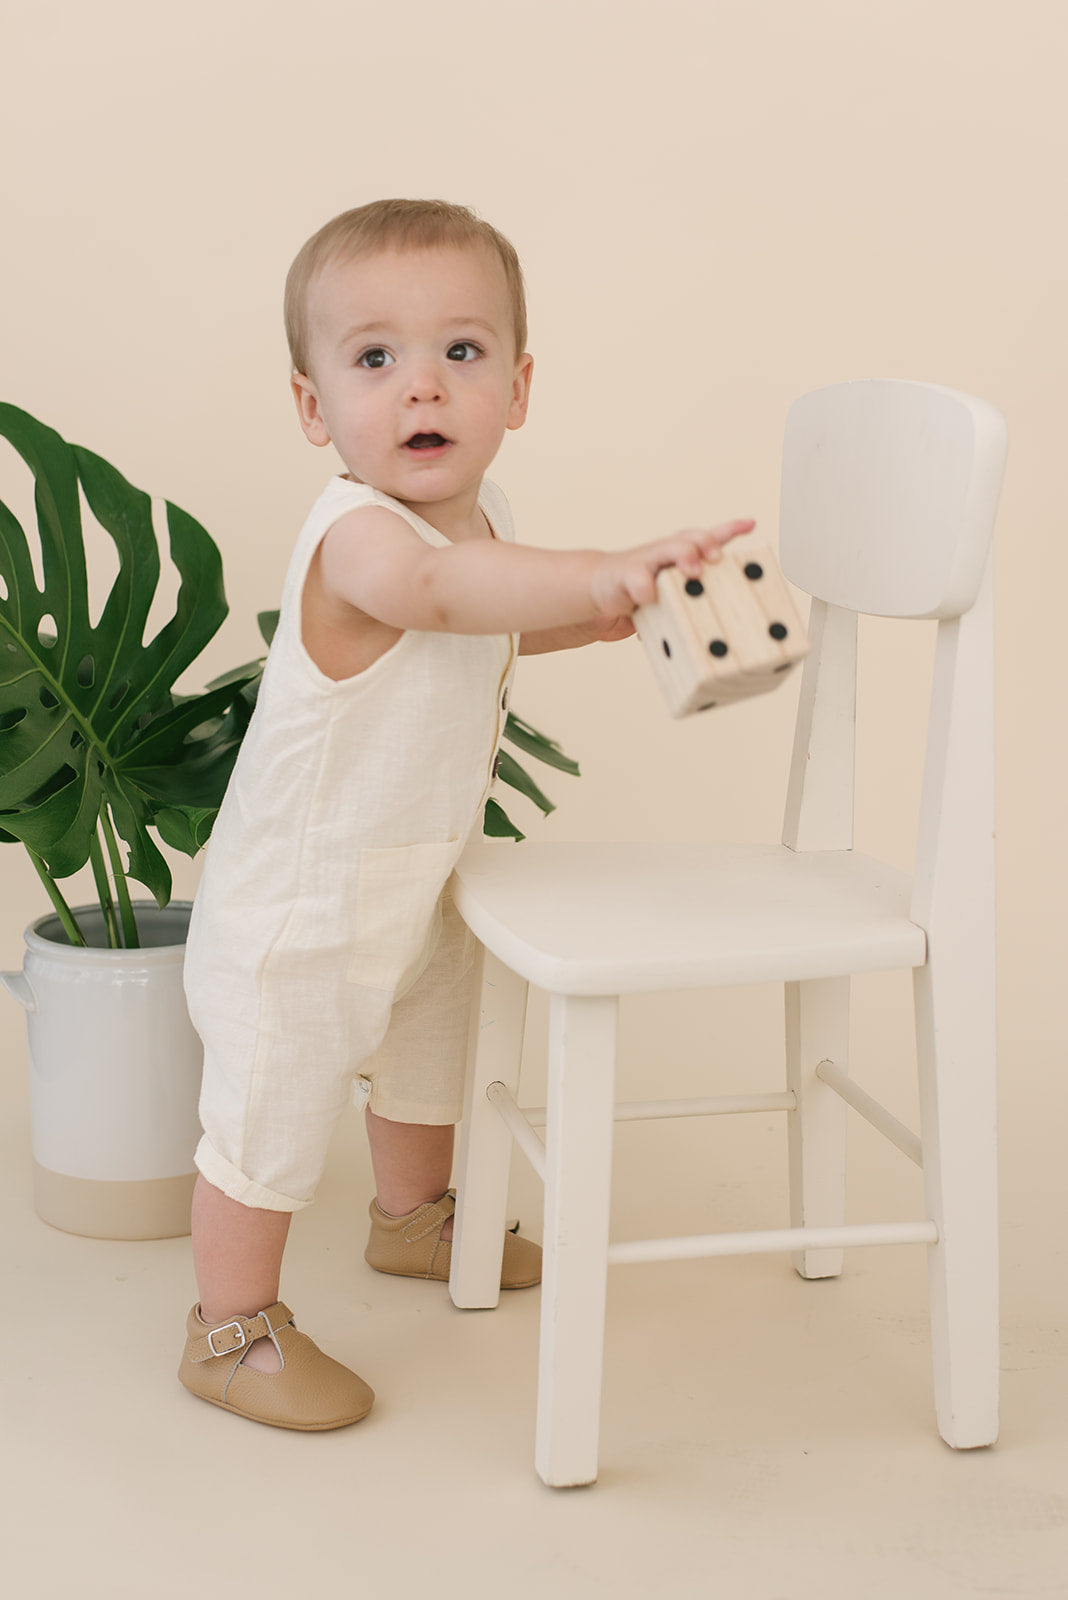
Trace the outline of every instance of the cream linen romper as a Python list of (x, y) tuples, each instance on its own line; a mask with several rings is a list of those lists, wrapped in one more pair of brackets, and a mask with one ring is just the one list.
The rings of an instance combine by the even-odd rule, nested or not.
[[(447, 547), (447, 538), (395, 500), (338, 476), (331, 481), (302, 528), (290, 565), (256, 708), (213, 831), (189, 929), (185, 975), (190, 1014), (205, 1047), (198, 1168), (212, 1185), (248, 1206), (291, 1212), (312, 1201), (331, 1133), (359, 1075), (373, 1111), (393, 1120), (434, 1124), (457, 1121), (461, 1110), (473, 943), (444, 888), (490, 789), (516, 654), (517, 638), (408, 631), (364, 672), (337, 682), (322, 673), (304, 648), (301, 633), (302, 593), (311, 558), (331, 525), (349, 511), (375, 503), (397, 512), (430, 546)], [(496, 538), (514, 539), (510, 513), (501, 490), (486, 482), (479, 501)]]

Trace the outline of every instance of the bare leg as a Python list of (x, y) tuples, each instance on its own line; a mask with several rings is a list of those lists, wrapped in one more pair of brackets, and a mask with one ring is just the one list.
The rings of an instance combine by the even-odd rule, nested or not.
[[(379, 1116), (367, 1109), (365, 1113), (378, 1204), (389, 1216), (403, 1216), (425, 1202), (438, 1200), (447, 1189), (452, 1166), (454, 1135), (454, 1125), (422, 1125), (396, 1122)], [(450, 1217), (441, 1232), (442, 1240), (452, 1239), (453, 1223)]]
[[(292, 1213), (252, 1208), (230, 1199), (200, 1176), (195, 1187), (192, 1210), (193, 1255), (200, 1301), (200, 1315), (206, 1323), (215, 1324), (235, 1315), (253, 1316), (278, 1300), (282, 1258)], [(245, 1365), (264, 1371), (278, 1370), (280, 1363), (274, 1346), (267, 1338), (255, 1341), (243, 1360)]]

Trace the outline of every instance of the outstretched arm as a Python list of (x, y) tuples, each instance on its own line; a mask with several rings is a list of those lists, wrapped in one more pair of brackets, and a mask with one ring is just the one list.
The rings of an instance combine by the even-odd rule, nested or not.
[(605, 620), (625, 617), (656, 596), (656, 573), (675, 564), (689, 576), (697, 576), (704, 561), (718, 559), (722, 544), (753, 527), (752, 520), (737, 520), (709, 530), (691, 530), (623, 552), (545, 550), (474, 539), (440, 549), (427, 546), (402, 518), (383, 507), (367, 507), (341, 518), (323, 539), (321, 565), (324, 584), (348, 604), (390, 626), (406, 630), (484, 634), (512, 632), (536, 633), (580, 625), (604, 628)]

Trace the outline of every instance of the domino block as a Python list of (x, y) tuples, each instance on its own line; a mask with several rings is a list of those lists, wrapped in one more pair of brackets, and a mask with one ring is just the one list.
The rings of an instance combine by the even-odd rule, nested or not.
[(776, 560), (768, 548), (743, 537), (725, 545), (720, 563), (707, 563), (700, 579), (687, 579), (674, 567), (658, 574), (656, 602), (638, 609), (633, 620), (672, 715), (678, 717), (766, 692), (778, 686), (809, 650), (806, 634)]

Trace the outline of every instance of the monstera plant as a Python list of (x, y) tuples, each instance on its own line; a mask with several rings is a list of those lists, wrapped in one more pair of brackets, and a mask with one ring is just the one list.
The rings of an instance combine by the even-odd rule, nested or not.
[[(0, 500), (0, 842), (25, 845), (72, 945), (87, 942), (57, 883), (90, 863), (110, 944), (116, 948), (139, 943), (128, 879), (146, 886), (162, 909), (170, 900), (172, 875), (151, 831), (168, 845), (193, 857), (207, 841), (256, 699), (263, 660), (234, 669), (195, 695), (175, 694), (174, 685), (213, 638), (227, 614), (220, 553), (206, 530), (183, 509), (165, 503), (170, 557), (181, 579), (173, 615), (149, 642), (144, 636), (161, 569), (150, 498), (99, 456), (74, 444), (13, 405), (0, 404), (0, 430), (33, 473), (43, 588), (38, 587), (25, 533), (11, 510)], [(120, 566), (98, 619), (91, 622), (82, 520), (82, 500), (114, 545)], [(579, 771), (556, 744), (510, 713), (504, 736), (525, 752), (562, 771)], [(512, 755), (502, 751), (498, 776), (548, 813), (553, 805)], [(483, 823), (487, 834), (523, 838), (500, 806), (490, 799)], [(269, 645), (277, 612), (260, 615), (260, 628)]]

